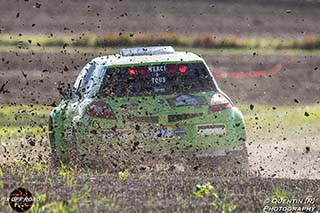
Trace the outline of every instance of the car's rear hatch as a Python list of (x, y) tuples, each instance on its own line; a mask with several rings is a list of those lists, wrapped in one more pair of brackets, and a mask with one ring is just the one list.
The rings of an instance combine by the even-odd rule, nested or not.
[[(130, 132), (136, 132), (148, 138), (170, 138), (176, 136), (185, 136), (199, 133), (202, 129), (197, 125), (201, 125), (206, 129), (206, 124), (211, 125), (213, 122), (213, 115), (209, 113), (209, 107), (212, 96), (217, 92), (216, 86), (209, 72), (203, 62), (196, 61), (191, 63), (181, 62), (160, 63), (141, 66), (124, 66), (108, 68), (100, 91), (100, 95), (103, 103), (99, 102), (100, 107), (108, 110), (104, 117), (108, 119), (101, 119), (95, 124), (97, 128), (101, 127), (101, 121), (107, 135), (122, 134), (126, 135)], [(210, 128), (223, 133), (226, 127), (218, 125)], [(226, 119), (215, 115), (215, 119), (214, 123), (219, 123), (219, 120)]]
[[(182, 135), (186, 133), (184, 129), (187, 125), (195, 125), (207, 122), (209, 103), (211, 97), (214, 92), (210, 91), (211, 92), (196, 93), (181, 95), (166, 95), (154, 97), (136, 97), (113, 99), (105, 99), (110, 105), (115, 114), (116, 120), (114, 121), (119, 127), (126, 128), (133, 125), (137, 130), (141, 129), (153, 131), (153, 132), (160, 128), (165, 129), (163, 128), (172, 127), (167, 131), (174, 131), (167, 134), (167, 138), (173, 135)], [(160, 136), (165, 138), (165, 135)]]

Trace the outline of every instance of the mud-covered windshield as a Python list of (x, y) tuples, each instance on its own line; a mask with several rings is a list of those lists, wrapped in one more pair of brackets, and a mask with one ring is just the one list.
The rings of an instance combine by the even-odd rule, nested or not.
[(211, 91), (216, 89), (214, 82), (205, 65), (200, 62), (196, 63), (176, 64), (163, 64), (140, 66), (127, 66), (108, 68), (107, 69), (101, 89), (100, 94), (105, 97), (110, 96), (116, 97), (133, 96), (167, 95), (170, 94), (180, 94)]

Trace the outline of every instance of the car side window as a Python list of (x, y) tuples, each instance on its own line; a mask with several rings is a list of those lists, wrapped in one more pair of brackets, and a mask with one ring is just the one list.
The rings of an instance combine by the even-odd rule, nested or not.
[(86, 90), (88, 90), (87, 86), (93, 73), (96, 68), (96, 64), (92, 62), (90, 62), (83, 68), (79, 75), (79, 76), (76, 81), (74, 85), (74, 93), (80, 97), (81, 97), (89, 91)]

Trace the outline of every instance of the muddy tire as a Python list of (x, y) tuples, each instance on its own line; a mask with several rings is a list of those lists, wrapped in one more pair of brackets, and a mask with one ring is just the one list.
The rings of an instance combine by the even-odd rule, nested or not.
[(52, 119), (50, 116), (49, 121), (49, 126), (48, 130), (49, 134), (48, 133), (50, 145), (51, 150), (50, 154), (51, 152), (50, 159), (50, 163), (54, 166), (58, 165), (59, 163), (58, 157), (56, 151), (56, 147), (54, 133), (55, 135), (53, 128)]
[(71, 142), (67, 144), (65, 144), (61, 147), (59, 147), (60, 154), (58, 156), (57, 149), (57, 148), (55, 140), (55, 133), (52, 125), (52, 121), (50, 117), (49, 124), (49, 138), (51, 149), (51, 154), (50, 161), (52, 165), (57, 166), (61, 164), (61, 162), (65, 164), (75, 164), (77, 159), (76, 139), (75, 134), (75, 130), (72, 130), (72, 135)]

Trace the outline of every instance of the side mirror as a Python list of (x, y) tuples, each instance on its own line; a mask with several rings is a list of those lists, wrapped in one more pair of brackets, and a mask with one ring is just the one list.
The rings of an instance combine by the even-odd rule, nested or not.
[(64, 89), (63, 95), (63, 99), (66, 100), (73, 98), (72, 97), (72, 90), (70, 89), (66, 89), (65, 91)]

